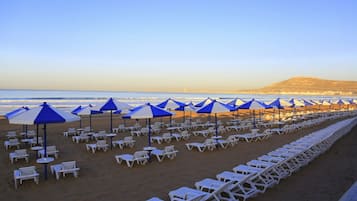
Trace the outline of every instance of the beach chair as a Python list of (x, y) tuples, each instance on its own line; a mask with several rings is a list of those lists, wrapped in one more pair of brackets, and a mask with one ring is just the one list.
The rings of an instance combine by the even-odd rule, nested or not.
[(157, 149), (156, 149), (151, 152), (151, 155), (157, 156), (156, 157), (159, 162), (162, 162), (165, 157), (166, 157), (172, 160), (173, 159), (175, 158), (178, 151), (176, 149), (175, 151), (174, 145), (169, 145), (171, 146), (166, 146), (163, 150)]
[(18, 139), (17, 138), (14, 138), (10, 139), (4, 142), (5, 149), (7, 150), (12, 147), (17, 147), (15, 148), (20, 149), (20, 143)]
[(8, 131), (6, 136), (8, 136), (6, 137), (10, 139), (11, 138), (17, 138), (17, 134), (16, 131)]
[(61, 164), (51, 165), (51, 173), (54, 174), (55, 174), (57, 180), (59, 180), (61, 173), (65, 178), (66, 174), (73, 174), (74, 177), (77, 178), (79, 173), (80, 167), (79, 169), (76, 165), (76, 161), (69, 161), (67, 162), (62, 162)]
[(81, 133), (80, 135), (76, 136), (72, 136), (72, 141), (78, 143), (82, 141), (84, 141), (88, 142), (90, 138), (90, 136), (89, 136), (85, 133)]
[(118, 146), (121, 149), (125, 148), (123, 147), (128, 147), (133, 148), (135, 144), (136, 141), (134, 140), (132, 136), (128, 136), (126, 137), (123, 138), (125, 139), (121, 140), (113, 141), (113, 145), (114, 147)]
[(38, 142), (37, 144), (37, 139), (36, 138), (32, 138), (30, 142), (29, 142), (31, 147), (34, 146), (40, 145), (43, 146), (43, 141), (42, 137), (38, 137)]
[(184, 130), (186, 131), (182, 131), (181, 134), (182, 139), (187, 140), (189, 139), (191, 135), (187, 132), (189, 131)]
[(216, 148), (216, 144), (214, 139), (207, 139), (202, 143), (194, 142), (190, 143), (186, 143), (186, 146), (188, 150), (192, 150), (194, 147), (198, 149), (199, 152), (203, 152), (207, 149), (211, 151), (212, 151)]
[(149, 158), (148, 152), (146, 151), (137, 151), (133, 154), (128, 154), (116, 155), (115, 158), (117, 162), (117, 163), (121, 164), (124, 160), (126, 162), (127, 166), (131, 168), (134, 164), (135, 162), (138, 164), (144, 165), (148, 162)]
[(36, 171), (36, 167), (34, 166), (30, 166), (28, 167), (24, 167), (17, 169), (19, 170), (14, 170), (14, 177), (15, 189), (17, 189), (18, 184), (18, 180), (20, 184), (22, 184), (24, 180), (32, 180), (32, 178), (37, 185), (39, 182), (39, 173)]
[(93, 144), (86, 144), (86, 147), (87, 151), (92, 151), (93, 155), (94, 154), (96, 150), (103, 150), (105, 152), (108, 150), (109, 146), (106, 141), (107, 140), (98, 140), (97, 143)]
[(260, 192), (255, 186), (255, 185), (251, 183), (249, 179), (255, 174), (241, 174), (228, 171), (224, 171), (216, 175), (216, 177), (219, 181), (228, 182), (233, 181), (233, 183), (230, 188), (230, 191), (235, 199), (240, 201), (242, 197), (244, 201), (246, 199), (254, 196), (258, 193)]
[(68, 128), (68, 130), (63, 132), (63, 135), (67, 137), (72, 135), (76, 135), (76, 133), (77, 133), (75, 128)]
[(12, 164), (13, 164), (14, 160), (17, 161), (19, 159), (25, 159), (27, 163), (29, 160), (29, 154), (28, 154), (26, 149), (21, 149), (17, 150), (13, 151), (15, 152), (9, 153), (9, 157)]
[(214, 187), (214, 190), (210, 192), (205, 192), (203, 188), (199, 187), (198, 188), (199, 184), (203, 185), (211, 181), (206, 179), (195, 183), (195, 185), (197, 189), (195, 189), (187, 187), (181, 187), (172, 191), (169, 192), (169, 197), (171, 201), (182, 200), (188, 200), (192, 201), (193, 200), (198, 201), (211, 200), (220, 201), (231, 200), (233, 199), (229, 196), (226, 195), (231, 195), (229, 189), (230, 185), (234, 182), (226, 182), (228, 183), (218, 181), (215, 183), (209, 183), (210, 187)]
[(47, 155), (45, 156), (44, 151), (44, 149), (39, 150), (38, 153), (39, 156), (42, 157), (47, 157), (51, 155), (55, 156), (55, 158), (58, 158), (58, 154), (59, 152), (56, 148), (56, 146), (47, 146), (47, 150), (46, 151)]
[(155, 142), (155, 141), (159, 144), (161, 144), (163, 141), (168, 143), (171, 142), (172, 136), (170, 133), (165, 133), (161, 136), (155, 136), (151, 137), (151, 142)]

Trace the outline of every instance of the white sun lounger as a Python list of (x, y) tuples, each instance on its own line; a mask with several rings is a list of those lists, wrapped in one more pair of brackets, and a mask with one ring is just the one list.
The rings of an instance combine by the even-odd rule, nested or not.
[(176, 149), (175, 151), (174, 145), (169, 145), (171, 146), (166, 146), (163, 150), (157, 149), (154, 150), (150, 153), (155, 156), (156, 156), (157, 160), (160, 162), (162, 162), (165, 157), (166, 157), (172, 160), (173, 159), (176, 157), (178, 151)]
[(147, 151), (138, 151), (133, 154), (128, 154), (116, 155), (115, 158), (117, 162), (117, 163), (121, 164), (124, 160), (126, 162), (127, 166), (131, 168), (134, 164), (135, 162), (138, 164), (144, 165), (148, 162), (149, 158)]
[(186, 146), (188, 150), (192, 150), (194, 147), (198, 149), (199, 152), (203, 152), (207, 149), (211, 151), (215, 149), (216, 147), (216, 143), (214, 139), (206, 139), (204, 143), (193, 142), (191, 143), (186, 143)]
[(87, 151), (90, 151), (91, 149), (92, 153), (95, 153), (96, 150), (103, 150), (105, 152), (107, 151), (109, 146), (106, 141), (107, 140), (98, 140), (96, 144), (86, 144), (86, 147)]
[(18, 139), (17, 138), (14, 138), (10, 139), (4, 142), (5, 149), (7, 150), (12, 147), (17, 147), (15, 148), (20, 149), (20, 143)]
[(76, 161), (68, 161), (66, 162), (62, 162), (61, 164), (51, 165), (51, 170), (52, 174), (55, 174), (57, 180), (59, 180), (61, 173), (65, 178), (66, 174), (73, 174), (74, 177), (77, 178), (79, 173), (80, 167), (79, 169), (76, 165)]
[(9, 157), (12, 164), (13, 164), (13, 162), (18, 160), (19, 159), (25, 159), (27, 163), (29, 160), (29, 154), (28, 154), (26, 149), (21, 149), (17, 150), (13, 151), (15, 152), (9, 153)]
[(132, 136), (127, 136), (126, 138), (125, 136), (123, 140), (119, 140), (115, 141), (112, 142), (114, 147), (118, 146), (121, 149), (125, 148), (123, 147), (128, 147), (133, 148), (135, 144), (136, 141), (134, 140)]
[(39, 174), (36, 170), (36, 167), (34, 166), (30, 166), (28, 167), (24, 167), (17, 169), (19, 170), (14, 170), (14, 177), (15, 189), (17, 189), (18, 182), (18, 180), (20, 184), (22, 184), (24, 180), (32, 180), (32, 178), (37, 185), (39, 182)]
[(45, 156), (44, 151), (44, 149), (42, 149), (38, 151), (38, 155), (41, 157), (48, 157), (48, 156), (53, 155), (56, 157), (54, 158), (58, 158), (58, 154), (59, 152), (56, 148), (56, 146), (47, 146), (46, 154), (48, 155)]
[[(188, 200), (193, 201), (193, 200), (197, 201), (212, 200), (220, 201), (229, 200), (233, 200), (229, 197), (223, 197), (222, 192), (228, 192), (229, 195), (229, 189), (230, 185), (234, 182), (226, 182), (228, 183), (222, 182), (218, 182), (211, 186), (215, 189), (211, 192), (204, 192), (204, 191), (187, 187), (182, 187), (169, 192), (169, 196), (171, 201), (182, 200)], [(196, 182), (196, 188), (197, 188), (198, 184), (207, 184), (203, 182), (210, 182), (207, 180), (201, 180), (203, 181)]]

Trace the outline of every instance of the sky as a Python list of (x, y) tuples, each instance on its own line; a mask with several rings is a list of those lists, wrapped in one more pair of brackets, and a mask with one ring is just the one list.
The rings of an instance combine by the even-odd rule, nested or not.
[(339, 0), (316, 0), (312, 1), (296, 0), (284, 1), (264, 0), (242, 1), (214, 0), (149, 0), (112, 1), (106, 0), (60, 0), (46, 1), (24, 0), (0, 0), (0, 89), (38, 89), (143, 91), (208, 92), (258, 88), (296, 76), (316, 77), (335, 80), (357, 80), (357, 1)]

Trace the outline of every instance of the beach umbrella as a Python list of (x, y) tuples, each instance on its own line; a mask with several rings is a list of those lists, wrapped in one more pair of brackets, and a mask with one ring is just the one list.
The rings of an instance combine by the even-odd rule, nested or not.
[(290, 103), (292, 107), (296, 108), (297, 107), (303, 107), (306, 105), (304, 103), (296, 99), (292, 98), (289, 102)]
[[(285, 108), (292, 107), (292, 104), (289, 102), (283, 100), (279, 98), (275, 99), (277, 100), (272, 101), (269, 105), (270, 107), (278, 109), (279, 115), (279, 122), (281, 122), (280, 114), (280, 110)], [(280, 127), (280, 124), (279, 125)]]
[(242, 109), (251, 110), (253, 111), (253, 127), (256, 128), (255, 111), (255, 110), (266, 109), (272, 108), (263, 102), (253, 99), (250, 101), (249, 101), (238, 107), (238, 109)]
[[(89, 126), (91, 130), (92, 128), (92, 115), (104, 113), (102, 111), (98, 111), (100, 110), (96, 107), (95, 107), (91, 104), (90, 104), (86, 106), (78, 106), (81, 108), (76, 110), (76, 109), (72, 111), (72, 115), (73, 114), (80, 116), (84, 115), (87, 116), (88, 114), (89, 118)], [(81, 120), (80, 121), (81, 123)]]
[[(236, 98), (231, 101), (226, 104), (233, 106), (234, 107), (238, 107), (246, 102), (247, 101), (243, 101), (245, 100), (238, 98)], [(238, 117), (238, 110), (235, 111), (237, 111), (237, 115), (235, 117), (233, 113), (233, 116), (234, 118)]]
[(113, 111), (119, 111), (117, 110), (125, 111), (123, 110), (128, 111), (132, 108), (129, 104), (122, 102), (120, 102), (112, 98), (109, 98), (104, 104), (99, 107), (99, 111), (110, 111), (110, 132), (114, 132), (112, 130), (112, 117)]
[(226, 104), (236, 107), (237, 107), (245, 103), (246, 101), (243, 100), (239, 98), (236, 98), (231, 101)]
[[(43, 142), (44, 154), (46, 157), (47, 153), (47, 148), (46, 125), (48, 124), (69, 122), (78, 121), (80, 118), (77, 116), (67, 112), (59, 110), (44, 102), (44, 103), (40, 105), (41, 106), (29, 110), (10, 119), (10, 123), (13, 124), (18, 124), (31, 125), (35, 124), (38, 125), (43, 124), (44, 134), (44, 144)], [(45, 167), (45, 179), (47, 179), (47, 167)]]
[(196, 104), (196, 105), (194, 106), (199, 108), (204, 106), (212, 102), (214, 100), (209, 97), (204, 100)]
[(189, 104), (186, 104), (175, 109), (177, 111), (183, 111), (184, 113), (183, 115), (184, 119), (185, 122), (185, 112), (188, 111), (190, 112), (190, 118), (191, 120), (191, 115), (192, 111), (196, 111), (197, 109), (193, 104), (191, 101)]
[[(73, 114), (77, 115), (77, 114), (82, 108), (82, 106), (80, 105), (76, 107), (70, 112)], [(80, 118), (79, 122), (79, 124), (80, 122), (79, 127), (82, 128), (82, 121)]]
[(10, 119), (11, 119), (16, 116), (20, 114), (29, 110), (29, 108), (25, 106), (23, 106), (21, 107), (16, 109), (9, 112), (5, 114), (5, 118)]
[(218, 136), (218, 132), (217, 117), (217, 113), (232, 112), (235, 108), (231, 106), (225, 104), (217, 101), (215, 100), (212, 101), (212, 102), (202, 107), (195, 112), (200, 113), (214, 114), (215, 116), (215, 121), (216, 137)]
[[(5, 114), (5, 118), (9, 120), (18, 115), (29, 110), (29, 108), (25, 106), (23, 106), (21, 107), (16, 109), (9, 112)], [(27, 133), (27, 125), (23, 125), (23, 132), (25, 129), (26, 135)]]
[(158, 104), (157, 103), (157, 107), (164, 108), (162, 109), (169, 110), (174, 110), (179, 107), (187, 105), (185, 103), (174, 100), (175, 99), (168, 98), (168, 99)]
[(147, 104), (139, 106), (131, 110), (132, 111), (128, 113), (123, 116), (123, 118), (132, 119), (146, 119), (148, 122), (149, 133), (148, 134), (148, 145), (151, 146), (151, 120), (152, 118), (163, 117), (171, 116), (174, 114), (166, 110), (156, 106), (149, 103), (147, 103)]
[[(166, 110), (170, 110), (168, 111), (174, 110), (179, 107), (184, 106), (185, 106), (185, 103), (174, 100), (175, 99), (168, 98), (168, 99), (156, 105), (156, 106)], [(172, 124), (172, 116), (170, 116), (170, 127)]]

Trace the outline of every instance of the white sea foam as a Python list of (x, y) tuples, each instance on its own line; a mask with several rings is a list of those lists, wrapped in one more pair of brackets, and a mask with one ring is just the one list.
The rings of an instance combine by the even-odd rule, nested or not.
[[(286, 100), (293, 98), (300, 98), (317, 100), (320, 99), (336, 99), (340, 97), (316, 96), (299, 96), (301, 97), (284, 95), (264, 95), (242, 94), (204, 94), (182, 93), (160, 93), (138, 92), (109, 92), (87, 91), (72, 91), (28, 90), (0, 90), (0, 115), (4, 115), (6, 113), (22, 106), (35, 107), (43, 102), (47, 102), (56, 107), (63, 108), (68, 111), (79, 105), (85, 105), (92, 104), (97, 105), (105, 102), (110, 97), (116, 98), (120, 101), (126, 102), (134, 106), (140, 105), (148, 102), (155, 104), (170, 98), (187, 103), (191, 102), (197, 103), (209, 97), (215, 99), (219, 99), (223, 102), (227, 102), (234, 98), (241, 98), (248, 101), (253, 98), (266, 102), (272, 101), (278, 97), (282, 98)], [(346, 97), (345, 99), (350, 99)]]

